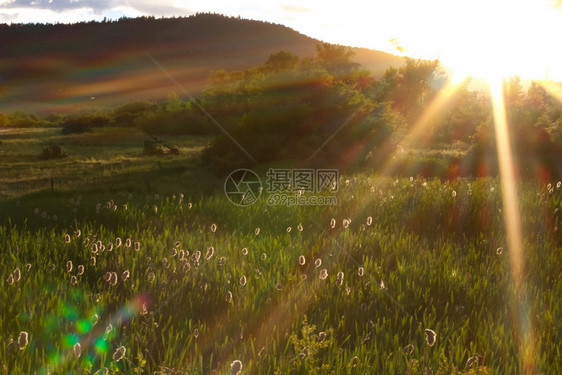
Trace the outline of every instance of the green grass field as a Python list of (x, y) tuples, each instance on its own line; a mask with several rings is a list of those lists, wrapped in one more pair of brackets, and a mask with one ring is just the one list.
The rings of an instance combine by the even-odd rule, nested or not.
[[(11, 374), (184, 374), (231, 373), (241, 360), (243, 374), (352, 374), (470, 374), (561, 373), (562, 367), (562, 237), (559, 230), (562, 188), (557, 180), (546, 186), (528, 182), (517, 185), (523, 243), (523, 289), (515, 290), (504, 225), (501, 187), (497, 179), (425, 180), (417, 177), (396, 179), (362, 174), (341, 177), (335, 206), (268, 206), (267, 194), (249, 208), (232, 205), (222, 191), (224, 180), (208, 170), (197, 157), (210, 141), (206, 138), (177, 137), (172, 140), (181, 150), (181, 156), (146, 156), (142, 154), (143, 135), (124, 128), (97, 128), (91, 134), (63, 136), (55, 128), (2, 131), (0, 149), (0, 238), (2, 281), (0, 292), (0, 373)], [(37, 161), (42, 145), (36, 134), (47, 141), (62, 143), (70, 159)], [(424, 330), (435, 331), (435, 343)]]

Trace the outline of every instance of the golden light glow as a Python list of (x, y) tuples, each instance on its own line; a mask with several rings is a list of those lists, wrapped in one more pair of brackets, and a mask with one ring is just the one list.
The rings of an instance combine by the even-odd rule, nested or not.
[(515, 291), (512, 308), (515, 336), (519, 338), (519, 354), (522, 361), (522, 368), (524, 374), (534, 374), (534, 352), (533, 333), (530, 321), (528, 308), (525, 304), (525, 293), (523, 275), (524, 262), (521, 223), (517, 194), (517, 183), (514, 171), (514, 165), (509, 138), (507, 118), (503, 99), (502, 80), (490, 80), (490, 91), (492, 95), (496, 140), (502, 192), (502, 206), (508, 249), (512, 280)]

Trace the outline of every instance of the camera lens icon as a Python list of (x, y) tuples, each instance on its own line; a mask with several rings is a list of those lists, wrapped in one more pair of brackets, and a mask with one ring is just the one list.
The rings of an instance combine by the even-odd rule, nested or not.
[(224, 188), (226, 197), (234, 204), (242, 207), (251, 205), (256, 202), (259, 198), (263, 189), (259, 176), (251, 170), (247, 169), (238, 169), (229, 174), (225, 181)]

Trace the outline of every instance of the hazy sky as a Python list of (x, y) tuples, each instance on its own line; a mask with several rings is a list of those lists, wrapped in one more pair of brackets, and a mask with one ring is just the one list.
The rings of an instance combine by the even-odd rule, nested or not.
[(0, 22), (8, 23), (47, 22), (71, 22), (146, 15), (163, 16), (185, 16), (200, 12), (213, 12), (283, 24), (312, 37), (330, 42), (396, 52), (390, 40), (395, 38), (400, 46), (406, 47), (406, 54), (418, 57), (440, 58), (464, 73), (476, 72), (483, 75), (518, 74), (532, 78), (544, 78), (545, 74), (562, 80), (562, 60), (558, 40), (562, 33), (562, 12), (560, 6), (556, 7), (554, 0), (425, 0), (412, 0), (366, 1), (350, 0), (334, 2), (311, 0), (244, 0), (240, 1), (224, 0), (161, 0), (157, 1), (137, 0), (0, 0)]

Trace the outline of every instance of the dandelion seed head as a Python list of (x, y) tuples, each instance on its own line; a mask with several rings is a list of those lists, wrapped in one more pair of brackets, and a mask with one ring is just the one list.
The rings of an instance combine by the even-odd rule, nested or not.
[(16, 282), (20, 281), (21, 277), (21, 272), (18, 266), (13, 272), (13, 277), (15, 282)]
[(328, 274), (327, 269), (322, 269), (320, 272), (319, 278), (322, 280), (325, 280), (328, 276)]
[(97, 243), (94, 243), (91, 248), (92, 253), (97, 254), (99, 250), (98, 245)]
[(210, 246), (207, 251), (206, 256), (205, 255), (206, 260), (210, 260), (213, 257), (214, 253), (214, 247), (212, 246)]
[(343, 227), (347, 229), (349, 226), (351, 221), (348, 219), (344, 219), (343, 222)]
[(358, 274), (360, 277), (364, 276), (364, 269), (362, 266), (358, 268)]
[(125, 270), (122, 275), (123, 282), (124, 281), (126, 281), (130, 276), (130, 272), (129, 270)]
[(233, 296), (231, 291), (228, 291), (225, 296), (225, 299), (227, 303), (229, 303), (233, 300), (232, 299)]
[(322, 264), (322, 260), (319, 258), (315, 260), (315, 268), (317, 268), (321, 266)]
[(372, 223), (372, 218), (370, 215), (367, 219), (367, 222), (366, 222), (369, 227)]
[(69, 234), (66, 234), (65, 237), (65, 243), (70, 243), (71, 239)]
[(457, 194), (455, 190), (453, 190), (452, 193), (453, 198), (455, 198)]
[(335, 228), (336, 224), (336, 221), (333, 217), (330, 222), (330, 225), (332, 229)]
[(113, 359), (115, 362), (119, 362), (124, 357), (126, 353), (126, 348), (123, 346), (119, 346), (115, 351), (113, 355)]
[(239, 360), (235, 360), (231, 363), (230, 368), (230, 375), (237, 375), (241, 373), (243, 366), (241, 361)]
[(196, 327), (193, 332), (193, 336), (197, 339), (199, 336), (199, 331)]
[(66, 270), (69, 274), (71, 272), (73, 268), (73, 264), (71, 260), (70, 260), (66, 262)]
[(132, 245), (132, 240), (129, 238), (127, 238), (125, 242), (125, 246), (128, 248), (130, 248)]
[(18, 340), (17, 340), (20, 351), (21, 350), (25, 349), (25, 348), (28, 344), (28, 333), (25, 331), (21, 331), (18, 337)]
[(107, 247), (107, 251), (110, 252), (112, 252), (114, 247), (113, 243), (108, 243)]
[(115, 241), (115, 245), (118, 249), (122, 244), (122, 241), (120, 237), (117, 237)]
[(428, 346), (432, 347), (435, 344), (437, 335), (436, 334), (433, 330), (429, 329), (424, 329), (426, 341), (428, 345)]
[(255, 230), (255, 234), (256, 236), (260, 234), (260, 229), (258, 226)]
[(13, 285), (14, 283), (14, 278), (12, 273), (11, 273), (6, 280), (6, 281), (9, 285)]
[(72, 275), (70, 279), (71, 285), (76, 285), (78, 282), (77, 277), (74, 275)]
[(248, 249), (247, 248), (243, 248), (242, 251), (242, 253), (245, 257), (248, 253)]
[(501, 255), (503, 252), (503, 247), (498, 247), (496, 250), (496, 254), (499, 255)]
[(301, 223), (299, 223), (297, 227), (297, 229), (300, 233), (301, 232), (303, 231), (303, 227)]
[(286, 232), (289, 233), (290, 233), (292, 229), (289, 225), (289, 227), (287, 227)]
[(223, 256), (217, 259), (217, 265), (220, 266), (224, 266), (226, 263), (226, 258)]
[(104, 276), (103, 277), (103, 278), (105, 282), (109, 282), (111, 278), (111, 272), (105, 272)]
[(215, 233), (217, 229), (217, 225), (214, 223), (213, 223), (210, 228), (211, 232), (214, 233)]
[(409, 344), (403, 348), (403, 352), (408, 355), (413, 353), (414, 349), (414, 345), (413, 344)]
[(140, 249), (140, 245), (141, 246), (140, 242), (136, 241), (138, 242), (135, 242), (134, 246), (134, 250), (137, 251), (141, 250)]
[(267, 258), (267, 254), (266, 253), (262, 253), (261, 258), (264, 262)]
[(305, 265), (306, 261), (306, 260), (304, 255), (300, 255), (299, 258), (299, 263), (301, 266)]
[(318, 342), (323, 342), (326, 338), (326, 333), (322, 331), (318, 335)]
[(244, 276), (241, 276), (239, 282), (241, 286), (245, 286), (247, 281), (246, 276), (242, 275)]

